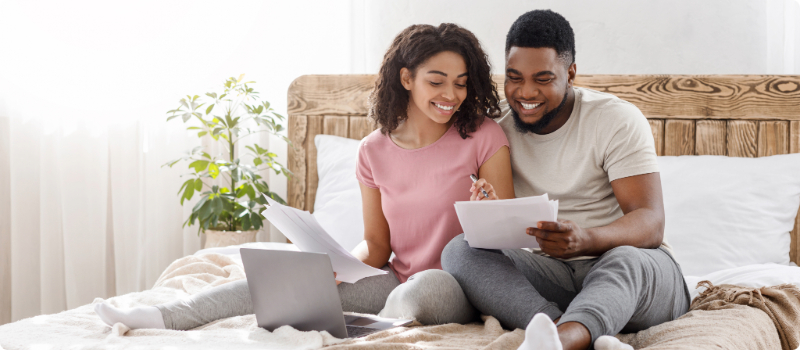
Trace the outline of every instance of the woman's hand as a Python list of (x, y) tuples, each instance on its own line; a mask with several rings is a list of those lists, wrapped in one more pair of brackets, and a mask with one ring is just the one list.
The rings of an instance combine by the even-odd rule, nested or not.
[[(336, 280), (335, 281), (337, 286), (342, 283), (342, 281)], [(334, 278), (336, 278), (337, 274), (336, 272), (332, 273), (334, 274)]]
[[(491, 200), (495, 200), (499, 199), (495, 191), (493, 186), (484, 179), (482, 178), (472, 184), (470, 191), (472, 194), (469, 201)], [(485, 190), (488, 195), (488, 198), (484, 196), (484, 195), (481, 189)]]

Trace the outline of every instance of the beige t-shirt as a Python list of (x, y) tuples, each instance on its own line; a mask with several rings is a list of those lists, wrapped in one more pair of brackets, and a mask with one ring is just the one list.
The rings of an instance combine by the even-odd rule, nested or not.
[(651, 129), (647, 120), (637, 107), (613, 95), (583, 88), (575, 88), (574, 108), (566, 124), (554, 132), (544, 135), (517, 131), (507, 100), (500, 101), (502, 117), (498, 122), (507, 136), (510, 146), (514, 188), (516, 197), (538, 196), (547, 193), (551, 199), (559, 199), (559, 218), (573, 221), (584, 228), (606, 226), (624, 215), (609, 183), (617, 179), (659, 171)]

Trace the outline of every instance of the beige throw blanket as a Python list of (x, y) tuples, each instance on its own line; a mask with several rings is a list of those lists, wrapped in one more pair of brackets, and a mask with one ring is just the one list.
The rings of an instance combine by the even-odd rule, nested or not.
[(691, 303), (690, 312), (676, 320), (659, 325), (635, 334), (621, 334), (616, 337), (638, 349), (662, 350), (683, 349), (693, 350), (710, 349), (775, 350), (775, 349), (794, 350), (798, 348), (800, 336), (800, 291), (796, 286), (790, 285), (756, 288), (747, 288), (730, 285), (713, 286), (709, 281), (702, 281), (697, 285), (707, 288)]

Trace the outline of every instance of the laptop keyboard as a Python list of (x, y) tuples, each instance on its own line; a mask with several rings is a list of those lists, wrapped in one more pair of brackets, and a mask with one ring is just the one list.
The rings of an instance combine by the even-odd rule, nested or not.
[(356, 338), (361, 337), (380, 331), (380, 330), (372, 328), (363, 327), (347, 325), (346, 328), (348, 336), (348, 338)]

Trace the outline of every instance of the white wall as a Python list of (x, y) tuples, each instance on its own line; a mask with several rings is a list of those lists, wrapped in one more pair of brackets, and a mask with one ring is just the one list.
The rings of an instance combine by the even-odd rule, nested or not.
[(396, 0), (392, 1), (357, 1), (358, 14), (364, 17), (363, 50), (354, 50), (354, 57), (363, 57), (363, 71), (371, 73), (377, 71), (383, 54), (394, 36), (407, 26), (416, 23), (438, 24), (442, 22), (454, 22), (474, 32), (490, 56), (495, 73), (503, 73), (505, 36), (509, 27), (518, 16), (527, 11), (537, 9), (551, 9), (563, 15), (575, 30), (578, 74), (800, 74), (800, 23), (800, 3), (796, 0), (724, 0), (702, 1), (628, 0), (606, 1), (577, 0), (567, 1), (526, 1), (518, 0), (496, 1), (467, 0), (461, 1), (432, 0), (426, 1)]

